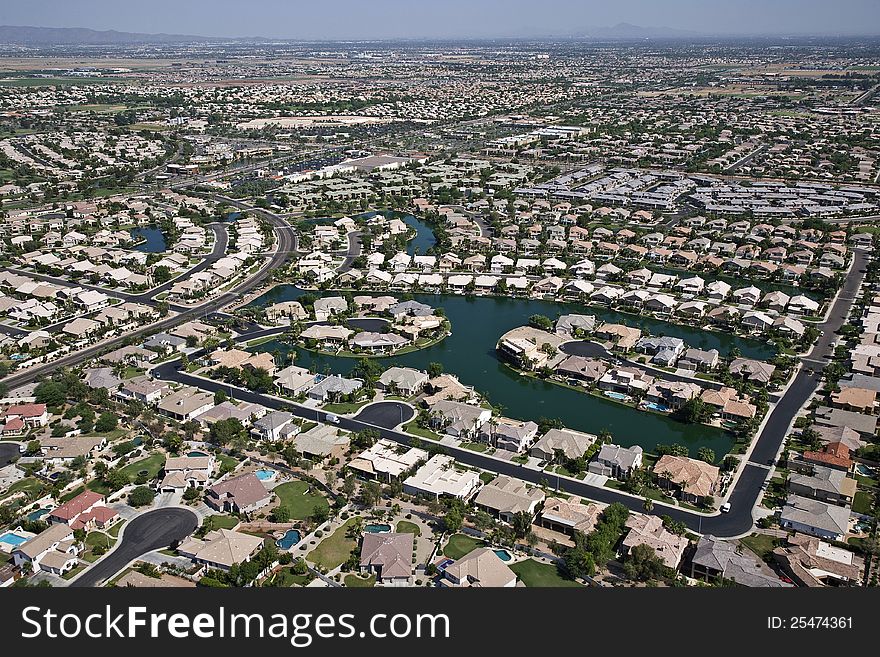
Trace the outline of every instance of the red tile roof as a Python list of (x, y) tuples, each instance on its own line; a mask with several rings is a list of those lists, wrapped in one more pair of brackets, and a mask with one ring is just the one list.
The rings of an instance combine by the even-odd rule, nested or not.
[(104, 500), (104, 496), (93, 491), (86, 490), (67, 502), (58, 507), (51, 512), (50, 516), (59, 518), (63, 520), (69, 520), (75, 518), (93, 505)]

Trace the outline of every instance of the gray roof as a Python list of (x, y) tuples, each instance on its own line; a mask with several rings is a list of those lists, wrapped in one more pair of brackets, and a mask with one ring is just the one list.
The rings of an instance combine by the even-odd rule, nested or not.
[(633, 467), (636, 460), (643, 452), (642, 448), (638, 445), (628, 448), (613, 444), (603, 444), (597, 455), (596, 460), (606, 464), (616, 466), (624, 470), (628, 470)]
[(795, 495), (789, 495), (780, 516), (781, 521), (788, 521), (804, 525), (835, 534), (845, 534), (848, 528), (848, 521), (851, 513), (848, 508), (831, 505), (820, 501)]
[(310, 394), (315, 393), (321, 393), (350, 394), (362, 387), (362, 383), (358, 380), (348, 379), (335, 375), (323, 379), (310, 390)]
[(751, 587), (780, 587), (791, 586), (777, 578), (768, 568), (763, 567), (759, 559), (750, 552), (739, 548), (731, 542), (718, 539), (710, 535), (705, 535), (700, 539), (693, 557), (693, 563), (709, 569), (722, 572), (725, 579), (734, 581), (741, 585)]
[(393, 315), (404, 314), (415, 316), (429, 316), (433, 314), (433, 308), (428, 305), (420, 303), (416, 301), (411, 300), (395, 304), (389, 308), (389, 312)]

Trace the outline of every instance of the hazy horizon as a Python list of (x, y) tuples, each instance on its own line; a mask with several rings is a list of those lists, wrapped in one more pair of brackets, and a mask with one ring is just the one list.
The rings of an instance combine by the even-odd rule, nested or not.
[(725, 4), (695, 0), (619, 0), (611, 5), (593, 0), (547, 0), (539, 5), (521, 0), (450, 0), (418, 3), (404, 0), (373, 0), (370, 4), (353, 0), (337, 0), (333, 5), (277, 0), (255, 0), (246, 4), (229, 0), (190, 0), (186, 2), (163, 0), (135, 4), (113, 0), (39, 0), (0, 7), (0, 25), (83, 28), (129, 32), (178, 34), (222, 38), (262, 37), (279, 39), (328, 40), (354, 40), (464, 38), (569, 37), (624, 23), (657, 30), (673, 30), (705, 35), (732, 36), (871, 36), (880, 34), (880, 11), (877, 0), (742, 0)]

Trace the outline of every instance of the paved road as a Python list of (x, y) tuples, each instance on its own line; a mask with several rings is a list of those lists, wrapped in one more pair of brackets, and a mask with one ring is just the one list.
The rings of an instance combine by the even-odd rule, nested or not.
[[(810, 375), (802, 370), (773, 409), (728, 499), (731, 505), (730, 513), (709, 515), (697, 513), (681, 508), (655, 503), (651, 513), (669, 516), (686, 524), (691, 530), (721, 537), (734, 537), (749, 532), (753, 526), (752, 511), (761, 492), (762, 485), (770, 472), (766, 461), (775, 457), (796, 414), (818, 385), (818, 375)], [(595, 486), (581, 481), (562, 478), (515, 463), (457, 447), (444, 445), (443, 449), (461, 463), (493, 472), (519, 478), (537, 484), (549, 482), (550, 486), (565, 492), (608, 504), (618, 502), (637, 512), (644, 512), (643, 500), (608, 488)], [(863, 276), (861, 272), (869, 256), (864, 252), (856, 252), (854, 265), (826, 321), (819, 326), (824, 332), (805, 360), (822, 358), (835, 338), (834, 334), (846, 319)], [(369, 428), (377, 429), (381, 436), (407, 446), (413, 437), (393, 429), (400, 418), (392, 419), (387, 411), (368, 413), (368, 408), (353, 418), (339, 417), (339, 427), (355, 432)], [(326, 412), (241, 389), (236, 389), (235, 398), (277, 409), (282, 409), (309, 420), (326, 421)], [(222, 389), (229, 392), (229, 385), (194, 377), (178, 370), (179, 361), (172, 361), (156, 367), (153, 372), (157, 378), (189, 384), (212, 392)], [(267, 333), (279, 329), (266, 329)]]
[(198, 526), (198, 516), (191, 510), (178, 507), (167, 507), (146, 512), (129, 521), (124, 528), (120, 544), (71, 583), (71, 587), (91, 587), (98, 586), (121, 571), (132, 561), (145, 554), (154, 550), (169, 547), (173, 542), (182, 540), (191, 534)]
[[(278, 268), (282, 267), (296, 247), (296, 236), (284, 220), (263, 210), (258, 212), (277, 228), (278, 249), (255, 274), (232, 290), (201, 305), (186, 309), (175, 315), (151, 324), (139, 328), (105, 342), (72, 353), (44, 364), (34, 366), (20, 372), (16, 372), (2, 380), (11, 389), (35, 381), (44, 375), (55, 371), (60, 368), (74, 365), (115, 349), (132, 337), (143, 336), (165, 330), (194, 319), (198, 319), (217, 311), (257, 287)], [(238, 203), (244, 209), (251, 210), (249, 205)]]
[(392, 429), (409, 421), (415, 416), (414, 410), (407, 404), (395, 401), (383, 401), (369, 405), (356, 414), (353, 419), (357, 421), (374, 425), (388, 429)]
[(352, 268), (355, 259), (362, 253), (361, 231), (352, 231), (347, 234), (348, 246), (346, 256), (342, 264), (337, 268), (337, 272), (342, 273), (348, 271)]

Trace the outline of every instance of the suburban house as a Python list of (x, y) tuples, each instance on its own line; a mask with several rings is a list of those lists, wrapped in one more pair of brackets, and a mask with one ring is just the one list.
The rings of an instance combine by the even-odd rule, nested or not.
[(841, 540), (847, 531), (851, 509), (792, 494), (790, 494), (780, 515), (780, 526), (801, 533), (832, 541)]
[(216, 570), (229, 571), (234, 564), (240, 564), (248, 561), (263, 547), (263, 538), (226, 529), (217, 529), (209, 532), (201, 539), (190, 536), (177, 548), (177, 552), (182, 556), (190, 558), (194, 562)]
[(362, 387), (362, 382), (356, 379), (348, 379), (333, 374), (322, 379), (308, 391), (307, 396), (311, 399), (317, 400), (323, 402), (328, 400), (333, 401), (339, 400), (340, 398), (354, 393)]
[(369, 448), (350, 461), (346, 466), (366, 478), (389, 482), (397, 479), (420, 463), (428, 459), (428, 451), (413, 447), (408, 448), (386, 439), (380, 439)]
[(210, 507), (222, 512), (239, 513), (249, 513), (257, 510), (267, 505), (271, 500), (272, 495), (264, 486), (254, 473), (247, 473), (217, 483), (206, 490), (205, 501)]
[(503, 588), (515, 587), (517, 582), (517, 576), (500, 558), (490, 547), (485, 547), (474, 550), (445, 568), (443, 574), (445, 579), (441, 582), (444, 586), (463, 587)]
[(501, 417), (494, 421), (486, 422), (480, 430), (478, 438), (482, 441), (499, 448), (514, 452), (520, 452), (534, 439), (539, 428), (537, 424), (531, 421), (519, 421)]
[(341, 460), (351, 441), (347, 435), (341, 435), (334, 425), (320, 424), (303, 433), (298, 433), (293, 441), (294, 448), (306, 458), (316, 461), (320, 461), (326, 458)]
[(481, 488), (474, 499), (474, 503), (477, 507), (506, 522), (510, 523), (515, 515), (519, 513), (527, 513), (530, 518), (534, 517), (538, 506), (545, 498), (545, 494), (541, 488), (529, 486), (523, 481), (505, 476), (499, 476)]
[(531, 456), (547, 461), (553, 461), (556, 457), (557, 450), (561, 450), (567, 459), (576, 459), (582, 457), (596, 440), (597, 436), (568, 429), (549, 429), (532, 447), (530, 451)]
[(801, 535), (789, 536), (786, 545), (778, 547), (773, 551), (773, 558), (782, 571), (799, 586), (808, 587), (839, 586), (858, 586), (862, 579), (865, 565), (864, 560), (849, 550), (836, 547), (815, 537)]
[(168, 456), (163, 469), (164, 475), (160, 485), (160, 491), (168, 491), (183, 490), (190, 487), (200, 488), (206, 485), (213, 473), (215, 462), (214, 455), (208, 454), (204, 456), (184, 456), (176, 457)]
[(432, 457), (411, 476), (403, 481), (403, 491), (411, 495), (423, 495), (437, 499), (441, 497), (453, 497), (466, 501), (482, 484), (478, 473), (472, 470), (466, 470), (459, 467), (453, 458), (442, 454), (438, 454)]
[(579, 497), (573, 497), (566, 499), (552, 497), (546, 499), (536, 521), (540, 527), (571, 536), (577, 531), (586, 534), (592, 532), (598, 522), (603, 509), (598, 505), (593, 503), (585, 504)]
[(412, 572), (412, 556), (414, 549), (414, 535), (410, 533), (386, 533), (365, 533), (362, 540), (360, 559), (360, 569), (362, 573), (375, 575), (377, 582), (387, 586), (404, 586), (408, 585)]
[(190, 420), (212, 408), (214, 404), (214, 395), (191, 387), (183, 387), (162, 398), (158, 404), (158, 409), (164, 414), (176, 420), (183, 422)]
[(377, 382), (379, 389), (384, 391), (389, 394), (398, 394), (404, 397), (411, 397), (422, 391), (429, 379), (428, 375), (421, 371), (410, 368), (402, 367), (390, 367), (382, 373)]
[(782, 580), (752, 552), (729, 541), (721, 540), (708, 534), (701, 537), (691, 561), (690, 577), (707, 581), (732, 581), (741, 586), (754, 587), (770, 587), (774, 588), (792, 586)]
[(715, 494), (720, 478), (719, 468), (699, 460), (666, 454), (661, 457), (654, 466), (654, 472), (661, 487), (668, 491), (673, 489), (682, 501), (697, 504)]
[(812, 473), (808, 474), (793, 472), (788, 479), (788, 490), (794, 494), (841, 506), (851, 505), (856, 492), (857, 480), (845, 476), (847, 471), (816, 465), (812, 469)]
[(469, 404), (447, 400), (442, 400), (435, 403), (430, 409), (431, 423), (434, 428), (442, 429), (444, 433), (463, 439), (476, 436), (478, 432), (492, 416), (491, 410)]
[(607, 443), (602, 445), (594, 460), (589, 463), (588, 471), (594, 474), (621, 479), (626, 479), (637, 469), (642, 466), (643, 452), (642, 448), (637, 445), (629, 448)]
[(662, 518), (653, 515), (637, 514), (631, 514), (626, 522), (626, 526), (629, 530), (622, 542), (622, 550), (626, 553), (637, 545), (646, 545), (653, 548), (654, 552), (669, 569), (677, 570), (688, 544), (688, 538), (670, 532), (664, 527)]
[(61, 575), (73, 569), (78, 563), (77, 557), (79, 550), (73, 535), (73, 529), (65, 523), (53, 523), (45, 530), (14, 549), (12, 555), (15, 566), (20, 567), (27, 563), (31, 564), (34, 571), (41, 570), (55, 574)]

